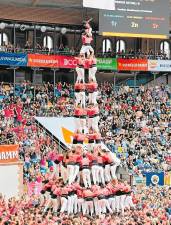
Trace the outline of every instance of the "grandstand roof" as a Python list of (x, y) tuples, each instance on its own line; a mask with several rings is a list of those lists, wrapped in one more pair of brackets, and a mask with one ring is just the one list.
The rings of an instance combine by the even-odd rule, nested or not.
[[(34, 23), (52, 24), (63, 25), (82, 25), (82, 20), (88, 17), (93, 17), (93, 22), (95, 27), (98, 27), (98, 10), (92, 9), (83, 8), (83, 0), (0, 0), (0, 20), (18, 21)], [(169, 0), (169, 1), (171, 6), (171, 0)], [(171, 28), (171, 21), (170, 26)]]
[(26, 0), (0, 0), (0, 19), (3, 20), (18, 21), (43, 23), (56, 24), (75, 25), (79, 25), (83, 22), (82, 21), (86, 16), (95, 18), (94, 19), (94, 24), (98, 24), (98, 10), (92, 9), (87, 9), (83, 8), (82, 1), (83, 0)]

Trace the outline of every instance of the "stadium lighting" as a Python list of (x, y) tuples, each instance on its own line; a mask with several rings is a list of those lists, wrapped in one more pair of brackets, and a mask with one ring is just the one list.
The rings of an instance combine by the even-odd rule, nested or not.
[(46, 26), (41, 26), (40, 30), (41, 28), (41, 32), (44, 32), (42, 33), (46, 32)]
[(2, 29), (3, 30), (6, 26), (7, 25), (3, 22), (1, 22), (0, 25), (0, 29)]
[(67, 30), (64, 26), (62, 29), (61, 27), (61, 33), (64, 34), (68, 31)]

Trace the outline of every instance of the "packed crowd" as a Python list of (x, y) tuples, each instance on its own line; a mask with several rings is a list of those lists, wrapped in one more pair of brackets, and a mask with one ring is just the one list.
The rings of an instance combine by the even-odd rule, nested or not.
[[(171, 91), (168, 86), (164, 86), (146, 89), (142, 86), (135, 94), (133, 89), (125, 86), (115, 91), (112, 84), (104, 83), (100, 85), (98, 92), (98, 102), (100, 106), (101, 119), (99, 125), (103, 139), (107, 146), (121, 158), (122, 164), (132, 172), (136, 172), (139, 170), (170, 170), (170, 165), (168, 160), (171, 153), (171, 144), (170, 140), (171, 126), (170, 116), (171, 110)], [(45, 134), (41, 134), (42, 128), (37, 128), (34, 122), (34, 116), (72, 116), (74, 103), (73, 95), (74, 91), (72, 85), (64, 83), (65, 84), (58, 83), (56, 87), (56, 98), (53, 97), (53, 87), (50, 83), (41, 87), (37, 87), (35, 91), (33, 87), (28, 83), (24, 83), (21, 88), (21, 96), (13, 99), (13, 86), (7, 90), (0, 88), (1, 93), (9, 97), (2, 100), (0, 104), (1, 112), (1, 143), (12, 140), (13, 135), (14, 139), (21, 142), (21, 153), (24, 140), (24, 147), (32, 145), (37, 148), (38, 143), (31, 143), (27, 136), (31, 137), (30, 133), (35, 133), (34, 142), (40, 140), (41, 135), (43, 140)], [(47, 148), (50, 144), (43, 146), (39, 144), (39, 148)], [(25, 134), (19, 130), (26, 130), (25, 137), (21, 137)], [(14, 110), (16, 103), (18, 107)], [(7, 135), (11, 138), (6, 139)]]
[[(34, 50), (33, 46), (28, 40), (23, 48), (18, 43), (15, 47), (11, 42), (6, 43), (4, 42), (0, 47), (0, 52), (14, 52), (14, 51), (19, 53), (23, 52), (28, 53), (32, 53), (35, 51), (36, 53), (45, 54), (54, 54), (71, 55), (73, 56), (78, 55), (78, 49), (75, 49), (73, 46), (69, 47), (69, 46), (62, 43), (58, 46), (58, 45), (54, 48), (48, 48), (48, 46), (44, 46), (38, 43), (36, 45)], [(137, 50), (139, 51), (136, 51), (132, 49), (117, 51), (113, 50), (109, 48), (106, 52), (104, 52), (100, 49), (98, 50), (97, 57), (112, 58), (110, 57), (116, 58), (135, 59), (151, 59), (166, 60), (170, 59), (170, 56), (166, 52), (160, 51), (155, 52), (153, 49), (148, 50), (150, 51), (145, 52), (140, 49)]]
[(37, 196), (24, 196), (19, 200), (12, 198), (7, 201), (0, 195), (0, 225), (34, 225), (38, 224), (45, 225), (45, 224), (50, 225), (145, 225), (170, 225), (171, 213), (171, 191), (170, 189), (154, 187), (152, 188), (136, 187), (135, 186), (133, 190), (134, 194), (133, 201), (135, 205), (135, 208), (127, 208), (123, 214), (117, 212), (111, 215), (110, 214), (95, 216), (81, 215), (79, 216), (63, 214), (64, 215), (54, 214), (50, 209), (46, 213), (42, 210), (41, 199)]
[(109, 47), (108, 51), (104, 52), (100, 54), (97, 55), (108, 58), (107, 57), (121, 58), (128, 59), (151, 59), (151, 60), (155, 59), (162, 60), (166, 60), (170, 59), (170, 57), (167, 53), (162, 51), (156, 52), (152, 49), (146, 52), (144, 52), (140, 49), (137, 50), (139, 51), (136, 51), (132, 49), (124, 51), (125, 50), (118, 51), (116, 52), (112, 50)]
[(21, 47), (20, 44), (17, 44), (15, 47), (11, 42), (5, 43), (7, 42), (2, 43), (2, 45), (0, 47), (0, 52), (7, 52), (30, 53), (37, 52), (35, 53), (46, 54), (54, 54), (71, 55), (75, 55), (76, 53), (76, 52), (73, 46), (70, 48), (66, 45), (61, 44), (54, 49), (52, 48), (50, 48), (46, 45), (42, 45), (38, 43), (36, 45), (34, 50), (34, 48), (32, 44), (28, 41), (27, 41), (24, 47)]

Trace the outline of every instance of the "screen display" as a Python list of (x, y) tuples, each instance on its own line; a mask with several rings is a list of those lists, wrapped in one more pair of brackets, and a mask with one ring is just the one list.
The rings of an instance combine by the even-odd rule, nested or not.
[(163, 0), (165, 1), (157, 0), (114, 0), (115, 5), (114, 10), (104, 10), (100, 9), (99, 14), (99, 31), (101, 35), (108, 36), (114, 36), (133, 37), (156, 38), (165, 39), (163, 38), (168, 38), (169, 34), (169, 24), (170, 12), (169, 0)]
[(86, 7), (90, 8), (103, 9), (111, 10), (115, 10), (115, 0), (83, 0), (83, 6)]

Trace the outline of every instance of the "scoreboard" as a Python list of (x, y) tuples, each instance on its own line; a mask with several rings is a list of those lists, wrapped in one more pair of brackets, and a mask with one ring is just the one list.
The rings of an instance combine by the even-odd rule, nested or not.
[[(113, 1), (113, 6), (112, 10), (104, 9), (104, 6), (99, 9), (99, 31), (101, 35), (108, 36), (133, 37), (150, 38), (154, 38), (165, 39), (169, 37), (169, 30), (170, 26), (169, 22), (170, 16), (170, 5), (169, 0), (109, 0), (110, 2)], [(96, 6), (98, 7), (99, 2)], [(102, 1), (104, 0), (99, 0)]]
[(101, 35), (108, 36), (133, 37), (150, 38), (154, 38), (165, 39), (169, 37), (170, 21), (170, 4), (169, 0), (83, 0), (83, 6), (86, 7), (99, 9), (99, 31)]

